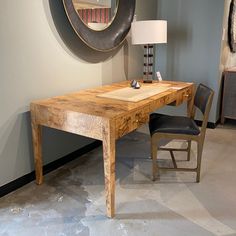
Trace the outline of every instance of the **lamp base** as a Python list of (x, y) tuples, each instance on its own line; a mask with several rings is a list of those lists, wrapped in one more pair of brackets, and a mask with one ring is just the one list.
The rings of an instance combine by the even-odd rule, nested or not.
[(143, 79), (143, 83), (152, 83), (153, 82), (152, 79)]

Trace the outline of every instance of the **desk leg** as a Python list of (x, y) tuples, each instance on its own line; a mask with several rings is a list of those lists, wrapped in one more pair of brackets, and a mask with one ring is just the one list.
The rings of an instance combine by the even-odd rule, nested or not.
[(40, 185), (41, 184), (43, 183), (43, 177), (42, 160), (42, 152), (41, 148), (42, 142), (42, 137), (41, 126), (32, 122), (32, 131), (33, 141), (34, 157), (35, 167), (36, 179), (36, 183)]
[(109, 123), (105, 125), (103, 129), (103, 149), (104, 167), (105, 187), (106, 200), (107, 216), (111, 218), (114, 217), (115, 213), (115, 125), (110, 122), (107, 122)]
[(195, 111), (194, 108), (194, 89), (193, 89), (191, 97), (187, 102), (187, 116), (191, 118), (194, 118)]

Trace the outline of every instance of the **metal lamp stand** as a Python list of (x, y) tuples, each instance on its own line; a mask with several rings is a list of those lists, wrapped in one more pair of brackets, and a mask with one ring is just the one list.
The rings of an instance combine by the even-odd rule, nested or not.
[(143, 82), (146, 83), (152, 83), (153, 77), (153, 60), (154, 50), (154, 46), (150, 44), (148, 44), (144, 46), (144, 56), (143, 73)]

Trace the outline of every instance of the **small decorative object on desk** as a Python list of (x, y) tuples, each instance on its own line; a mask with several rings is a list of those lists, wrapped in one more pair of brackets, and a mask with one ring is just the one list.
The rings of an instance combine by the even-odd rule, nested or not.
[(130, 84), (131, 87), (135, 87), (135, 86), (137, 82), (136, 80), (132, 80)]
[(156, 74), (158, 81), (162, 81), (162, 77), (160, 72), (158, 71), (157, 70)]
[(139, 89), (141, 86), (136, 80), (132, 80), (130, 84), (131, 87), (135, 89)]
[(134, 88), (136, 89), (140, 89), (141, 86), (139, 82), (137, 82)]

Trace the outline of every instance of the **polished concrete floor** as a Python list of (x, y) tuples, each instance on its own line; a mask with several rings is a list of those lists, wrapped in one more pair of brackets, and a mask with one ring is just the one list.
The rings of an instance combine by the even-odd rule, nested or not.
[[(195, 183), (195, 173), (161, 172), (159, 181), (154, 182), (150, 181), (151, 165), (149, 150), (149, 137), (146, 133), (145, 127), (139, 131), (126, 136), (117, 142), (116, 183), (116, 215), (114, 219), (106, 219), (105, 212), (104, 182), (103, 173), (102, 148), (97, 149), (45, 176), (45, 183), (41, 186), (36, 186), (33, 182), (10, 194), (0, 199), (0, 236), (7, 236), (13, 235), (20, 236), (45, 236), (55, 235), (59, 236), (76, 235), (112, 236), (119, 235), (137, 236), (141, 235), (166, 236), (196, 236), (224, 235), (231, 236), (236, 236), (236, 126), (234, 122), (232, 125), (220, 126), (216, 129), (207, 131), (206, 139), (203, 156), (201, 183)], [(163, 159), (160, 164), (170, 165), (168, 153), (161, 152), (159, 156)], [(197, 147), (193, 144), (192, 161), (188, 165), (194, 165)], [(183, 144), (179, 142), (174, 142), (170, 145), (178, 146)], [(179, 160), (180, 165), (187, 165), (183, 161)], [(178, 155), (178, 159), (185, 158), (184, 156)]]

